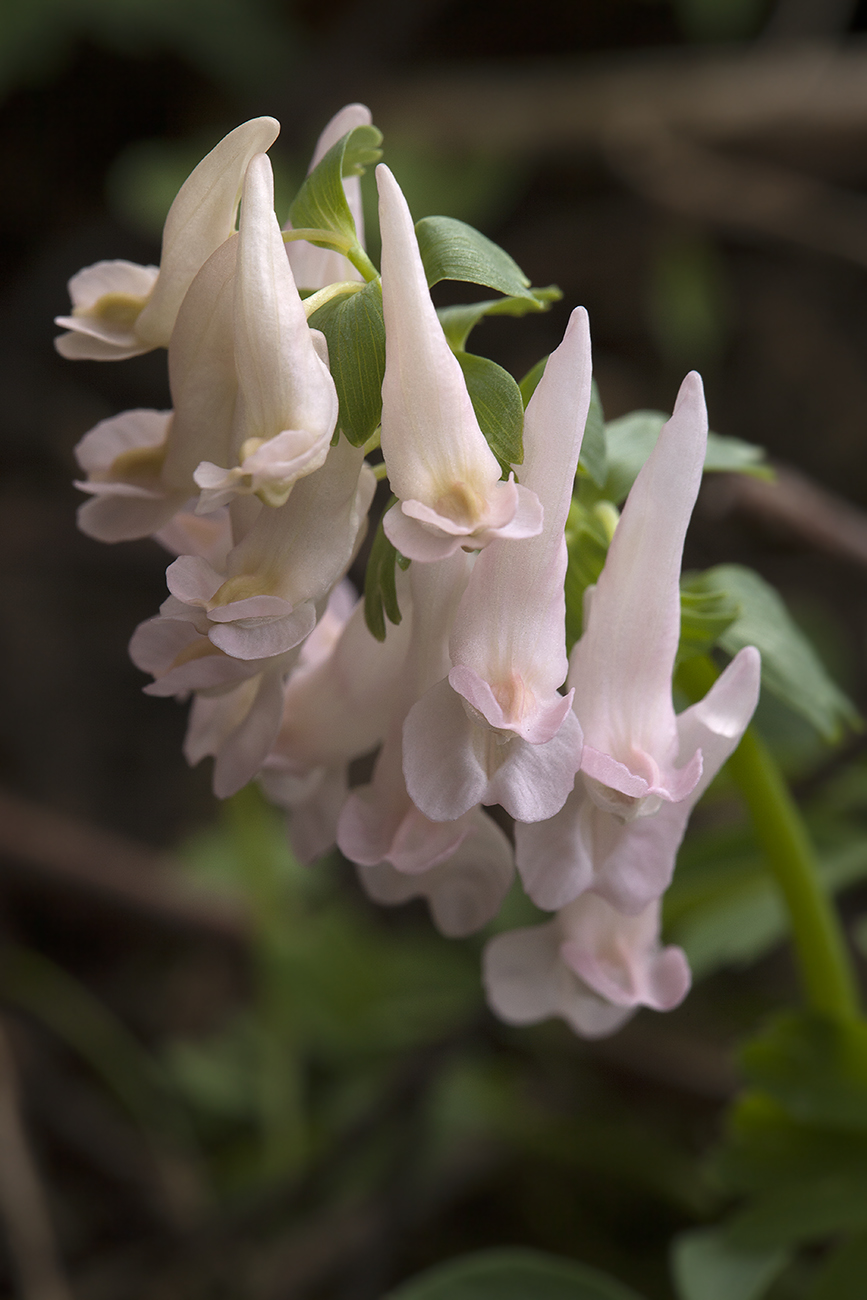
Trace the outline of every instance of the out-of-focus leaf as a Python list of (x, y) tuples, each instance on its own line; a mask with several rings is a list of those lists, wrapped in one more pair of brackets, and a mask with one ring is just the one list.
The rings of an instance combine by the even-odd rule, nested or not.
[(778, 1018), (771, 1029), (745, 1046), (741, 1052), (741, 1064), (745, 1074), (754, 1086), (776, 1098), (795, 1119), (836, 1129), (855, 1130), (867, 1134), (867, 1024), (861, 1021), (841, 1022), (810, 1013), (790, 1013)]
[(505, 251), (473, 227), (449, 217), (433, 216), (424, 218), (417, 223), (415, 229), (429, 287), (443, 280), (470, 282), (494, 289), (508, 296), (529, 298), (535, 302), (528, 277)]
[(867, 1275), (867, 1230), (857, 1234), (833, 1248), (825, 1260), (818, 1276), (807, 1293), (806, 1300), (863, 1300)]
[(531, 289), (531, 296), (506, 297), (469, 304), (457, 305), (438, 309), (438, 315), (452, 350), (462, 351), (471, 332), (485, 317), (502, 315), (521, 317), (529, 313), (547, 311), (552, 303), (562, 298), (562, 291), (556, 286)]
[[(402, 618), (397, 596), (395, 578), (395, 565), (401, 559), (396, 549), (386, 536), (381, 519), (373, 540), (365, 575), (364, 599), (365, 603), (365, 621), (370, 632), (378, 641), (384, 641), (386, 637), (385, 618), (398, 625)], [(392, 496), (386, 508), (386, 512), (395, 505), (397, 498)]]
[(460, 364), (477, 419), (491, 449), (506, 473), (512, 465), (520, 465), (523, 461), (523, 418), (524, 410), (518, 385), (509, 373), (490, 359), (459, 351), (456, 355)]
[(740, 607), (734, 598), (726, 592), (719, 590), (708, 591), (693, 587), (691, 578), (687, 576), (681, 580), (681, 629), (676, 661), (676, 666), (688, 659), (700, 654), (706, 654), (718, 641), (721, 636), (740, 614)]
[[(290, 209), (290, 221), (294, 229), (310, 228), (334, 232), (353, 245), (357, 244), (357, 234), (353, 217), (346, 196), (343, 184), (343, 177), (363, 174), (366, 167), (378, 161), (381, 156), (382, 133), (373, 125), (361, 125), (348, 132), (325, 154), (317, 166), (307, 176)], [(330, 247), (328, 243), (311, 239), (310, 242), (322, 247)]]
[[(637, 410), (606, 424), (606, 442), (608, 462), (608, 474), (602, 490), (604, 496), (619, 505), (626, 497), (638, 473), (654, 446), (664, 424), (669, 417), (659, 411)], [(772, 477), (772, 472), (764, 462), (764, 450), (736, 438), (709, 433), (704, 472), (728, 471), (745, 473), (764, 478)]]
[(36, 1018), (88, 1064), (134, 1121), (151, 1137), (162, 1136), (186, 1144), (191, 1140), (188, 1122), (174, 1095), (169, 1080), (155, 1060), (116, 1017), (77, 980), (43, 955), (25, 948), (7, 944), (0, 955), (0, 999)]
[(604, 487), (607, 475), (607, 458), (604, 416), (597, 385), (593, 379), (591, 389), (591, 399), (579, 457), (579, 465), (600, 490)]
[(679, 1300), (759, 1300), (790, 1259), (789, 1251), (778, 1248), (759, 1250), (739, 1249), (730, 1242), (724, 1229), (696, 1229), (680, 1234), (675, 1240), (672, 1253), (672, 1268)]
[(776, 590), (750, 569), (736, 565), (720, 565), (690, 579), (690, 590), (697, 592), (720, 592), (740, 606), (740, 614), (719, 637), (719, 644), (732, 657), (746, 645), (755, 645), (762, 655), (762, 685), (803, 717), (830, 743), (838, 739), (846, 726), (859, 726), (860, 720), (856, 707), (831, 679), (808, 639), (793, 620)]
[[(787, 916), (776, 886), (768, 874), (762, 855), (746, 840), (727, 847), (723, 842), (707, 863), (695, 870), (684, 870), (681, 863), (664, 901), (667, 938), (685, 949), (695, 978), (701, 978), (726, 965), (747, 965), (757, 960), (783, 941), (788, 931)], [(821, 885), (831, 893), (867, 878), (867, 844), (862, 837), (840, 848), (821, 852), (819, 859)]]
[(608, 1275), (573, 1261), (535, 1251), (514, 1249), (488, 1251), (463, 1257), (432, 1269), (390, 1292), (386, 1300), (640, 1300), (636, 1293)]
[(371, 437), (381, 421), (382, 401), (381, 392), (385, 366), (385, 335), (380, 281), (372, 281), (358, 290), (330, 298), (309, 319), (310, 326), (322, 331), (328, 343), (329, 364), (339, 399), (338, 427), (353, 446), (361, 446)]

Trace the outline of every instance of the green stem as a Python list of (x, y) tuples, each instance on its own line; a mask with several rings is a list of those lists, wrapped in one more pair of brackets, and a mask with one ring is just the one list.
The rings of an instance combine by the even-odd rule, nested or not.
[(356, 244), (347, 251), (346, 255), (348, 259), (361, 274), (366, 282), (371, 282), (379, 279), (379, 272), (360, 244)]
[[(728, 762), (728, 768), (750, 812), (756, 835), (780, 890), (789, 915), (792, 936), (808, 1004), (815, 1010), (841, 1019), (859, 1016), (857, 987), (847, 947), (835, 909), (821, 886), (815, 852), (802, 818), (777, 763), (758, 733), (750, 726)], [(701, 699), (719, 675), (710, 658), (696, 657), (680, 667), (677, 681), (692, 699)]]

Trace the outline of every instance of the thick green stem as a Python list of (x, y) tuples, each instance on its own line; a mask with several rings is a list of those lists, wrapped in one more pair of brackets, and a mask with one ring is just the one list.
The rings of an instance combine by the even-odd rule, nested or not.
[[(833, 905), (821, 886), (814, 850), (802, 818), (776, 762), (758, 733), (750, 726), (728, 762), (728, 768), (750, 812), (756, 835), (779, 887), (789, 915), (792, 936), (808, 1004), (817, 1011), (836, 1017), (852, 1018), (859, 1015), (857, 987), (845, 940)], [(678, 683), (692, 699), (701, 699), (719, 675), (711, 659), (700, 657), (688, 661), (678, 670)]]

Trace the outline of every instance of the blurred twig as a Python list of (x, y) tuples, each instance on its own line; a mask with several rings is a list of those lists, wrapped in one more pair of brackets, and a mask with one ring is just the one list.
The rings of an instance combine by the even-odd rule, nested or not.
[(228, 904), (186, 884), (169, 857), (117, 835), (26, 800), (5, 791), (0, 791), (0, 857), (6, 865), (15, 863), (52, 880), (101, 895), (120, 906), (183, 929), (198, 930), (227, 940), (242, 941), (248, 936), (248, 927), (240, 906)]
[(621, 117), (612, 124), (605, 152), (617, 173), (648, 199), (667, 210), (714, 227), (741, 232), (754, 232), (843, 258), (867, 268), (867, 198), (768, 161), (726, 157), (687, 138), (645, 112)]
[(378, 125), (394, 136), (410, 136), (422, 145), (485, 149), (531, 155), (603, 148), (613, 123), (643, 115), (707, 143), (735, 142), (775, 132), (796, 138), (804, 132), (867, 131), (867, 44), (853, 39), (843, 46), (819, 42), (792, 45), (760, 45), (705, 53), (692, 47), (641, 52), (616, 58), (541, 60), (512, 65), (463, 63), (424, 76), (417, 72), (371, 88), (370, 99)]
[(4, 1028), (0, 1021), (0, 1212), (19, 1281), (21, 1300), (71, 1300), (71, 1294), (60, 1270), (45, 1196), (23, 1127), (18, 1102), (18, 1091), (13, 1060)]
[(703, 495), (704, 508), (719, 517), (737, 511), (795, 536), (813, 548), (867, 567), (867, 514), (841, 496), (818, 484), (792, 467), (775, 464), (776, 480), (767, 481), (743, 475), (720, 475), (705, 484)]

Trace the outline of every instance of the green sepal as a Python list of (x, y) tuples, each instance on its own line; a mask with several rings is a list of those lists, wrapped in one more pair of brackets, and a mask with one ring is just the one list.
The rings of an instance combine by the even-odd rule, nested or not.
[[(364, 599), (365, 621), (370, 632), (380, 642), (386, 641), (386, 619), (397, 626), (402, 620), (396, 589), (395, 565), (399, 563), (404, 570), (409, 563), (396, 549), (385, 534), (381, 518), (373, 540), (365, 574)], [(397, 497), (391, 496), (383, 515), (396, 504)]]
[[(362, 175), (366, 167), (377, 162), (381, 156), (382, 133), (373, 125), (361, 125), (346, 133), (325, 155), (304, 181), (290, 209), (290, 221), (294, 229), (312, 228), (334, 232), (353, 245), (358, 243), (355, 224), (343, 187), (343, 177)], [(332, 247), (327, 241), (310, 240), (319, 247)]]
[(366, 284), (357, 291), (342, 294), (327, 301), (309, 319), (310, 326), (322, 331), (328, 344), (329, 363), (339, 400), (338, 427), (353, 446), (361, 446), (368, 440), (380, 423), (382, 407), (381, 391), (385, 367), (385, 332), (383, 318), (381, 283), (377, 280)]
[(528, 277), (505, 251), (474, 228), (456, 219), (440, 216), (430, 216), (416, 223), (415, 230), (429, 288), (444, 279), (478, 284), (512, 297), (521, 297), (535, 301)]
[(741, 613), (741, 606), (731, 593), (718, 589), (707, 589), (702, 583), (702, 575), (686, 575), (681, 580), (680, 594), (681, 610), (681, 628), (676, 660), (676, 666), (697, 655), (708, 653)]
[(635, 1292), (607, 1274), (572, 1260), (533, 1250), (513, 1248), (483, 1251), (454, 1259), (434, 1267), (402, 1284), (383, 1300), (642, 1300)]
[(606, 436), (603, 410), (596, 381), (592, 380), (591, 397), (579, 458), (579, 469), (585, 473), (600, 490), (604, 488), (607, 475), (607, 461)]
[(469, 395), (480, 427), (504, 472), (508, 474), (510, 466), (523, 463), (522, 439), (524, 410), (518, 385), (510, 374), (490, 359), (464, 352), (455, 354), (463, 372)]
[[(626, 497), (638, 473), (654, 447), (663, 426), (669, 417), (659, 411), (637, 410), (606, 424), (606, 442), (608, 462), (608, 474), (602, 489), (603, 496), (619, 505)], [(773, 478), (773, 472), (765, 462), (763, 449), (736, 438), (709, 433), (704, 468), (705, 472), (739, 472), (766, 479)]]
[(732, 657), (746, 645), (755, 645), (762, 655), (762, 685), (788, 707), (805, 719), (828, 743), (838, 740), (846, 727), (860, 727), (861, 721), (857, 709), (830, 677), (810, 642), (794, 621), (776, 590), (750, 569), (736, 565), (720, 565), (690, 579), (690, 591), (721, 594), (740, 605), (739, 615), (718, 638), (718, 644)]
[(485, 317), (503, 315), (517, 317), (522, 317), (529, 313), (548, 311), (553, 302), (559, 301), (563, 295), (558, 286), (531, 289), (531, 296), (508, 296), (471, 304), (463, 304), (438, 309), (438, 316), (450, 345), (455, 352), (463, 351), (470, 333)]

